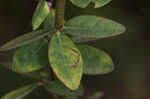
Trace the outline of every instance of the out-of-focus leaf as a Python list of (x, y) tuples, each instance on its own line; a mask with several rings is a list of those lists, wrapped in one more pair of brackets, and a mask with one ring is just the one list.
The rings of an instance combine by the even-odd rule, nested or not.
[(45, 36), (49, 34), (48, 31), (44, 30), (40, 30), (36, 31), (29, 33), (23, 35), (16, 38), (17, 39), (12, 40), (0, 47), (0, 51), (10, 50), (11, 49), (19, 47), (32, 42), (33, 41), (37, 40), (44, 37)]
[(22, 73), (25, 75), (31, 78), (38, 80), (50, 80), (51, 78), (51, 72), (49, 68), (43, 68), (39, 70), (34, 72), (30, 72)]
[(91, 2), (95, 3), (95, 6), (93, 7), (97, 8), (101, 7), (111, 2), (111, 0), (71, 0), (72, 4), (73, 4), (78, 7), (83, 8), (87, 7)]
[(62, 95), (66, 95), (64, 96), (69, 95), (79, 95), (83, 94), (83, 89), (84, 91), (83, 86), (79, 85), (81, 86), (76, 90), (73, 91), (69, 89), (62, 83), (58, 80), (56, 80), (45, 84), (47, 90), (55, 94)]
[(93, 7), (97, 8), (101, 7), (111, 2), (113, 0), (93, 0), (91, 1), (95, 3), (95, 6)]
[(82, 63), (82, 59), (79, 51), (72, 41), (65, 35), (57, 33), (55, 33), (52, 38), (51, 41), (49, 48), (49, 60), (51, 64), (51, 66), (53, 70), (59, 79), (60, 80), (69, 88), (73, 90), (75, 90), (79, 87), (81, 78), (82, 76), (83, 68)]
[(44, 22), (44, 26), (43, 26), (45, 30), (52, 32), (54, 31), (55, 19), (55, 10), (53, 9), (51, 9), (51, 11), (48, 16)]
[(21, 88), (15, 90), (7, 94), (0, 98), (3, 99), (21, 99), (31, 92), (32, 91), (34, 91), (32, 90), (36, 88), (36, 84), (30, 84), (32, 85), (28, 85)]
[(71, 1), (74, 5), (78, 7), (83, 8), (87, 7), (88, 5), (92, 0), (71, 0)]
[(33, 30), (34, 30), (38, 29), (40, 25), (41, 25), (48, 15), (50, 11), (48, 10), (50, 10), (46, 1), (44, 0), (40, 0), (38, 5), (33, 16), (32, 23)]
[(71, 35), (80, 37), (95, 38), (103, 38), (115, 36), (120, 34), (124, 32), (125, 31), (125, 27), (122, 25), (111, 20), (106, 19), (101, 17), (86, 15), (85, 16), (81, 16), (75, 17), (66, 22), (64, 28), (64, 33), (67, 33)]
[(78, 47), (82, 56), (84, 65), (83, 68), (84, 66), (83, 72), (84, 70), (84, 74), (94, 75), (101, 74), (105, 74), (111, 72), (113, 69), (113, 63), (111, 58), (104, 52), (100, 50), (99, 50), (96, 48), (90, 46), (84, 45), (79, 45)]
[(75, 96), (63, 96), (62, 99), (77, 99), (77, 97)]
[(48, 44), (43, 41), (45, 40), (41, 39), (36, 41), (35, 41), (29, 44), (25, 45), (17, 50), (13, 58), (13, 63), (12, 68), (14, 71), (21, 72), (33, 72), (42, 68), (46, 66), (48, 66)]
[(91, 96), (87, 99), (99, 99), (105, 94), (102, 92), (97, 92), (95, 93)]

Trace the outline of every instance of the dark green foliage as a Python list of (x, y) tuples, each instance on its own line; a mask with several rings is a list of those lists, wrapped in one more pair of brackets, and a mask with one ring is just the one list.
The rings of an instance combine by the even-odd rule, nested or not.
[(54, 28), (55, 20), (55, 9), (51, 9), (49, 14), (45, 21), (44, 22), (43, 26), (44, 30), (51, 31), (49, 32), (54, 32)]
[[(5, 96), (1, 99), (20, 99), (28, 93), (32, 91), (38, 85), (42, 86), (51, 93), (56, 94), (62, 98), (60, 99), (77, 99), (77, 96), (82, 94), (84, 90), (81, 81), (83, 74), (92, 75), (105, 74), (111, 72), (113, 69), (113, 63), (111, 57), (106, 53), (94, 47), (86, 45), (77, 45), (74, 43), (78, 43), (95, 40), (102, 38), (106, 38), (118, 35), (125, 31), (125, 27), (118, 23), (108, 19), (96, 16), (88, 15), (78, 16), (66, 21), (63, 26), (62, 24), (64, 21), (63, 17), (64, 12), (62, 12), (65, 9), (58, 4), (55, 12), (54, 8), (49, 7), (46, 0), (39, 0), (37, 8), (33, 16), (32, 25), (34, 30), (39, 28), (43, 24), (43, 29), (35, 31), (32, 33), (26, 34), (15, 39), (7, 43), (0, 48), (1, 51), (9, 50), (10, 49), (20, 47), (15, 53), (13, 59), (13, 63), (11, 68), (12, 70), (28, 76), (37, 81), (37, 84), (32, 84), (19, 89), (12, 92)], [(101, 7), (105, 5), (112, 0), (70, 0), (73, 4), (79, 7), (85, 8), (91, 3), (95, 3), (95, 8)], [(103, 95), (99, 92), (88, 98), (91, 99), (97, 99)], [(66, 96), (60, 96), (64, 94)]]
[(51, 82), (45, 84), (46, 89), (51, 92), (55, 94), (62, 95), (66, 95), (64, 96), (68, 95), (66, 96), (70, 95), (68, 96), (73, 95), (81, 95), (83, 92), (83, 87), (81, 84), (80, 86), (77, 90), (73, 91), (64, 86), (65, 85), (58, 80), (55, 80)]
[(48, 66), (48, 44), (44, 42), (44, 41), (42, 38), (41, 40), (35, 41), (22, 47), (17, 50), (14, 56), (13, 61), (12, 69), (17, 72), (32, 72), (40, 69), (44, 67)]

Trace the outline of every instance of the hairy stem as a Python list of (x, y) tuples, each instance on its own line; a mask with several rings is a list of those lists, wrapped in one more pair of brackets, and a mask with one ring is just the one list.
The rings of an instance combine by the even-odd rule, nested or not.
[(67, 0), (56, 0), (56, 16), (55, 27), (56, 31), (61, 31), (63, 27), (64, 21), (65, 5), (66, 1)]

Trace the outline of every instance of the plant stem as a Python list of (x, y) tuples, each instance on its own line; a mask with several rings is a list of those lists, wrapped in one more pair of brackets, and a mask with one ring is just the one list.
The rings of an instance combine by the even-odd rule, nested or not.
[(64, 20), (65, 6), (66, 0), (56, 0), (56, 16), (55, 27), (56, 31), (60, 31), (59, 32), (62, 30), (64, 24)]

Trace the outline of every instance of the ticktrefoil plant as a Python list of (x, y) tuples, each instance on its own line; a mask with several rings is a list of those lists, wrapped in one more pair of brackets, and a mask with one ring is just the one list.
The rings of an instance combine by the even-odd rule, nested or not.
[[(29, 76), (33, 79), (37, 80), (37, 83), (34, 83), (15, 90), (3, 96), (1, 99), (21, 99), (29, 93), (34, 90), (39, 86), (45, 87), (45, 89), (54, 94), (54, 99), (77, 99), (77, 96), (82, 94), (84, 90), (83, 86), (81, 83), (81, 81), (83, 74), (88, 75), (92, 75), (105, 74), (111, 72), (113, 69), (113, 64), (112, 60), (108, 54), (103, 51), (89, 45), (79, 44), (87, 41), (98, 40), (96, 39), (106, 38), (118, 35), (125, 31), (125, 27), (118, 23), (108, 19), (96, 16), (91, 15), (87, 15), (77, 16), (65, 21), (64, 19), (65, 11), (65, 5), (69, 0), (52, 0), (49, 2), (45, 0), (38, 0), (38, 4), (32, 19), (33, 32), (25, 34), (11, 41), (0, 47), (0, 51), (4, 51), (9, 50), (14, 48), (18, 48), (14, 55), (13, 59), (13, 63), (11, 69), (16, 72)], [(101, 7), (109, 3), (112, 0), (70, 0), (74, 5), (78, 7), (84, 8), (88, 6), (90, 3), (94, 3), (94, 7), (97, 8)], [(97, 93), (93, 96), (89, 97), (89, 99), (96, 99), (91, 97), (97, 97), (102, 96)], [(55, 7), (53, 6), (54, 2), (57, 3)]]

